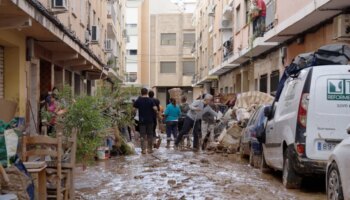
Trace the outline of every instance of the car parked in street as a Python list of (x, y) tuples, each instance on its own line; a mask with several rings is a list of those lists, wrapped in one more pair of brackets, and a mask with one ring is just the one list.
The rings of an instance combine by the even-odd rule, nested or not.
[[(327, 194), (328, 200), (350, 200), (350, 175), (349, 171), (350, 167), (350, 136), (344, 140), (335, 148), (330, 157), (327, 165), (326, 182)], [(350, 134), (349, 127), (348, 129), (348, 134)]]
[(269, 168), (283, 171), (283, 183), (286, 188), (299, 188), (303, 176), (321, 175), (325, 175), (327, 163), (328, 159), (335, 147), (339, 143), (348, 136), (345, 131), (350, 120), (350, 106), (349, 102), (350, 96), (350, 65), (325, 65), (301, 69), (295, 76), (290, 76), (286, 81), (282, 90), (279, 101), (274, 103), (272, 108), (265, 108), (265, 113), (268, 118), (267, 122), (263, 147), (263, 152), (261, 166), (262, 172)]
[(242, 134), (240, 148), (242, 157), (249, 156), (249, 164), (254, 167), (258, 167), (260, 166), (261, 158), (262, 147), (260, 142), (258, 141), (257, 136), (261, 136), (265, 130), (265, 126), (267, 118), (264, 114), (264, 111), (266, 107), (271, 107), (271, 105), (266, 104), (268, 105), (262, 105), (259, 107), (257, 109), (252, 115), (249, 120)]

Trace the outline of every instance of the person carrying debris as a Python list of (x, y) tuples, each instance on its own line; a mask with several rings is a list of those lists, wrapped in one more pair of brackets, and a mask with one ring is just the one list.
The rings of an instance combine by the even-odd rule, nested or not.
[(201, 134), (199, 130), (200, 130), (202, 115), (208, 112), (212, 113), (215, 117), (218, 115), (210, 106), (206, 106), (213, 100), (213, 96), (209, 94), (206, 94), (202, 100), (197, 100), (192, 103), (189, 107), (190, 109), (187, 114), (186, 118), (185, 118), (183, 127), (179, 135), (176, 140), (175, 144), (175, 148), (178, 148), (178, 146), (181, 141), (183, 136), (188, 134), (192, 127), (193, 137), (194, 137), (193, 144), (193, 150), (198, 152), (199, 148), (199, 141)]
[(178, 105), (176, 105), (176, 100), (173, 98), (170, 99), (170, 104), (168, 104), (164, 113), (165, 117), (167, 138), (167, 143), (166, 148), (168, 148), (170, 147), (171, 135), (173, 135), (175, 141), (175, 138), (176, 140), (178, 129), (177, 131), (178, 125), (178, 120), (181, 114), (181, 113), (180, 109)]
[[(217, 114), (212, 112), (207, 112), (203, 114), (202, 119), (201, 128), (203, 135), (204, 138), (208, 138), (208, 142), (209, 146), (212, 146), (214, 142), (214, 131), (216, 120)], [(215, 105), (213, 101), (212, 101), (207, 105), (205, 105), (205, 107), (209, 107), (214, 110), (216, 110), (215, 107)], [(205, 148), (204, 146), (203, 148)]]
[(152, 99), (148, 97), (147, 90), (146, 88), (142, 88), (141, 91), (141, 96), (136, 100), (134, 104), (134, 108), (138, 109), (139, 119), (139, 125), (141, 140), (141, 147), (142, 151), (141, 152), (142, 154), (146, 154), (146, 143), (147, 141), (147, 145), (148, 153), (153, 153), (153, 136), (154, 116), (154, 112), (158, 112), (158, 109), (156, 105)]

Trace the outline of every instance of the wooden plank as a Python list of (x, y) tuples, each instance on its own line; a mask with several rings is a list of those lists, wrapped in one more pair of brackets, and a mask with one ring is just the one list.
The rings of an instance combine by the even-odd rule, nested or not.
[(31, 150), (27, 151), (24, 153), (26, 157), (33, 156), (47, 156), (58, 157), (58, 152), (56, 151), (50, 150), (38, 149), (34, 149), (36, 150)]
[(40, 144), (46, 144), (53, 145), (58, 144), (58, 140), (55, 138), (54, 138), (47, 136), (31, 136), (29, 137), (25, 137), (27, 145)]

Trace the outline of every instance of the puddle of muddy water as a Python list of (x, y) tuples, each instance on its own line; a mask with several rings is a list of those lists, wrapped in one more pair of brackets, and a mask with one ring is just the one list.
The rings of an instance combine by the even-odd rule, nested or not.
[(89, 166), (85, 172), (78, 168), (75, 182), (78, 199), (170, 199), (230, 199), (248, 200), (252, 199), (283, 200), (288, 199), (303, 200), (325, 200), (324, 188), (318, 189), (315, 187), (310, 191), (306, 190), (287, 190), (282, 186), (280, 174), (266, 175), (262, 175), (259, 171), (249, 166), (245, 160), (241, 160), (238, 155), (232, 155), (208, 154), (205, 152), (195, 153), (188, 151), (177, 151), (161, 147), (153, 155), (136, 155), (125, 157), (120, 157), (110, 160), (98, 162), (95, 166)]

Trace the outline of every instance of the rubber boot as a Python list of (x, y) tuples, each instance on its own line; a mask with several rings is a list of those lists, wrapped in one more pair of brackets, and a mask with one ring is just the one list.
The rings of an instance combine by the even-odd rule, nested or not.
[(167, 140), (167, 143), (166, 148), (170, 148), (170, 140)]
[(144, 138), (141, 138), (141, 152), (142, 154), (146, 154), (146, 142)]
[(153, 153), (153, 138), (149, 138), (147, 139), (148, 147), (148, 153)]

